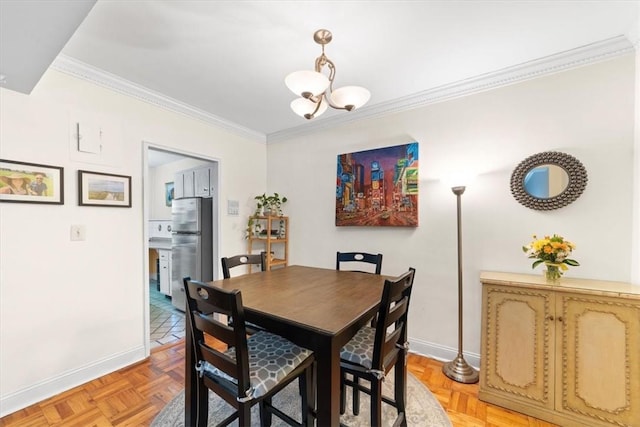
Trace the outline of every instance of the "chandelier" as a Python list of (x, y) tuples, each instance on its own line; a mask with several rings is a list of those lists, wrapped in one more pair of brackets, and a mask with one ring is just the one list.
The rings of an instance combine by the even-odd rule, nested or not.
[[(309, 120), (324, 113), (329, 106), (335, 109), (351, 111), (364, 105), (370, 99), (370, 92), (365, 88), (358, 86), (346, 86), (333, 90), (333, 83), (335, 76), (335, 64), (327, 58), (324, 51), (325, 46), (333, 39), (330, 30), (321, 29), (314, 32), (314, 41), (322, 46), (322, 53), (315, 61), (315, 71), (306, 70), (293, 72), (285, 78), (285, 83), (290, 90), (300, 97), (291, 102), (291, 108), (297, 114)], [(329, 71), (328, 77), (321, 71), (326, 67)]]

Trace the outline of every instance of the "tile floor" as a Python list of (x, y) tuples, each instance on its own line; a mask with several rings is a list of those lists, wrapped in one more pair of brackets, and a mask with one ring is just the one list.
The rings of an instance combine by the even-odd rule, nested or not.
[(185, 314), (173, 307), (171, 300), (157, 290), (156, 281), (150, 279), (150, 334), (151, 348), (153, 348), (176, 341), (184, 337), (185, 333)]

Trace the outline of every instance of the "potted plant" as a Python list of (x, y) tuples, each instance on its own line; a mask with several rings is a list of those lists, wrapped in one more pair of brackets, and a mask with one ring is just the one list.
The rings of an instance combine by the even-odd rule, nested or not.
[[(246, 231), (246, 235), (247, 239), (251, 235), (259, 235), (262, 231), (262, 223), (256, 218), (260, 216), (283, 216), (282, 205), (287, 202), (287, 198), (276, 193), (269, 195), (265, 193), (261, 195), (253, 197), (257, 201), (255, 210), (253, 215), (249, 218)], [(278, 232), (278, 236), (282, 236), (284, 232), (284, 221), (281, 220)]]
[(254, 198), (257, 202), (256, 209), (254, 215), (256, 216), (261, 214), (265, 216), (282, 216), (282, 205), (287, 201), (287, 197), (282, 197), (277, 193), (272, 194), (274, 195), (268, 196), (264, 193), (263, 194)]

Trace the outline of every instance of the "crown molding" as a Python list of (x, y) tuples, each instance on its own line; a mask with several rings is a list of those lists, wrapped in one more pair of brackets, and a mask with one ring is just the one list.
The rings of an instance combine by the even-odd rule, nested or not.
[(638, 18), (626, 33), (626, 36), (630, 41), (636, 50), (640, 49), (640, 10), (639, 8)]
[(237, 135), (261, 142), (266, 142), (265, 134), (243, 127), (197, 108), (181, 102), (160, 93), (151, 90), (115, 75), (91, 66), (66, 55), (59, 54), (50, 67), (55, 70), (95, 84), (148, 103), (158, 107), (190, 117), (224, 129)]
[(438, 87), (387, 102), (365, 107), (354, 112), (333, 116), (289, 129), (268, 134), (267, 139), (268, 143), (280, 141), (316, 132), (359, 120), (378, 117), (401, 112), (448, 100), (473, 94), (524, 81), (611, 59), (631, 52), (635, 49), (633, 44), (624, 34), (612, 38), (517, 65)]
[(362, 108), (352, 113), (345, 113), (306, 123), (302, 125), (265, 135), (221, 118), (141, 86), (62, 54), (57, 57), (50, 68), (90, 82), (165, 109), (185, 115), (253, 140), (270, 143), (310, 134), (356, 121), (397, 113), (452, 99), (469, 95), (528, 80), (611, 59), (632, 52), (637, 44), (624, 35), (615, 37), (517, 65), (437, 87), (404, 97)]

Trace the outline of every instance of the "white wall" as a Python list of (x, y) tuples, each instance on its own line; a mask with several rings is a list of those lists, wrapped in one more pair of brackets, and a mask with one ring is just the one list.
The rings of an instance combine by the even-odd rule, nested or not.
[[(253, 211), (253, 196), (266, 191), (266, 147), (264, 142), (252, 141), (179, 114), (175, 114), (61, 73), (48, 71), (30, 96), (0, 89), (0, 158), (60, 166), (64, 167), (65, 205), (0, 203), (0, 416), (121, 367), (145, 357), (144, 311), (148, 305), (148, 287), (144, 280), (143, 155), (143, 141), (162, 147), (219, 159), (221, 171), (221, 203), (230, 198), (240, 201), (240, 217), (220, 216), (222, 253), (236, 253), (246, 250), (243, 235), (247, 216)], [(81, 162), (70, 150), (70, 114), (81, 109), (89, 117), (105, 117), (112, 124), (110, 138), (121, 153), (110, 166)], [(77, 202), (77, 169), (132, 175), (132, 209), (79, 207)], [(86, 225), (86, 241), (70, 242), (71, 224)]]
[[(614, 60), (384, 117), (355, 122), (315, 134), (268, 145), (268, 192), (276, 191), (289, 197), (285, 211), (290, 217), (290, 243), (291, 263), (334, 268), (336, 251), (358, 250), (384, 253), (383, 274), (396, 275), (412, 266), (417, 269), (410, 316), (410, 337), (413, 350), (453, 360), (457, 346), (457, 302), (456, 197), (439, 179), (460, 166), (480, 174), (462, 196), (465, 349), (471, 354), (468, 361), (477, 363), (480, 346), (481, 290), (478, 278), (481, 270), (491, 270), (541, 274), (541, 270), (531, 270), (531, 261), (524, 256), (521, 247), (529, 242), (532, 235), (561, 234), (578, 245), (574, 256), (582, 265), (568, 271), (565, 276), (629, 282), (631, 275), (631, 254), (634, 109), (634, 56), (629, 55)], [(406, 143), (417, 140), (420, 145), (420, 165), (419, 228), (335, 227), (334, 222), (336, 158), (338, 154)], [(585, 192), (572, 204), (557, 211), (545, 212), (531, 210), (517, 203), (510, 193), (510, 176), (517, 164), (528, 156), (548, 150), (562, 151), (576, 157), (585, 165), (589, 179)]]
[(632, 260), (635, 260), (632, 266), (632, 283), (640, 283), (640, 7), (638, 10), (638, 18), (635, 23), (635, 25), (630, 31), (628, 37), (634, 45), (635, 49), (635, 127), (634, 174), (634, 206), (633, 211), (634, 225), (632, 233)]

